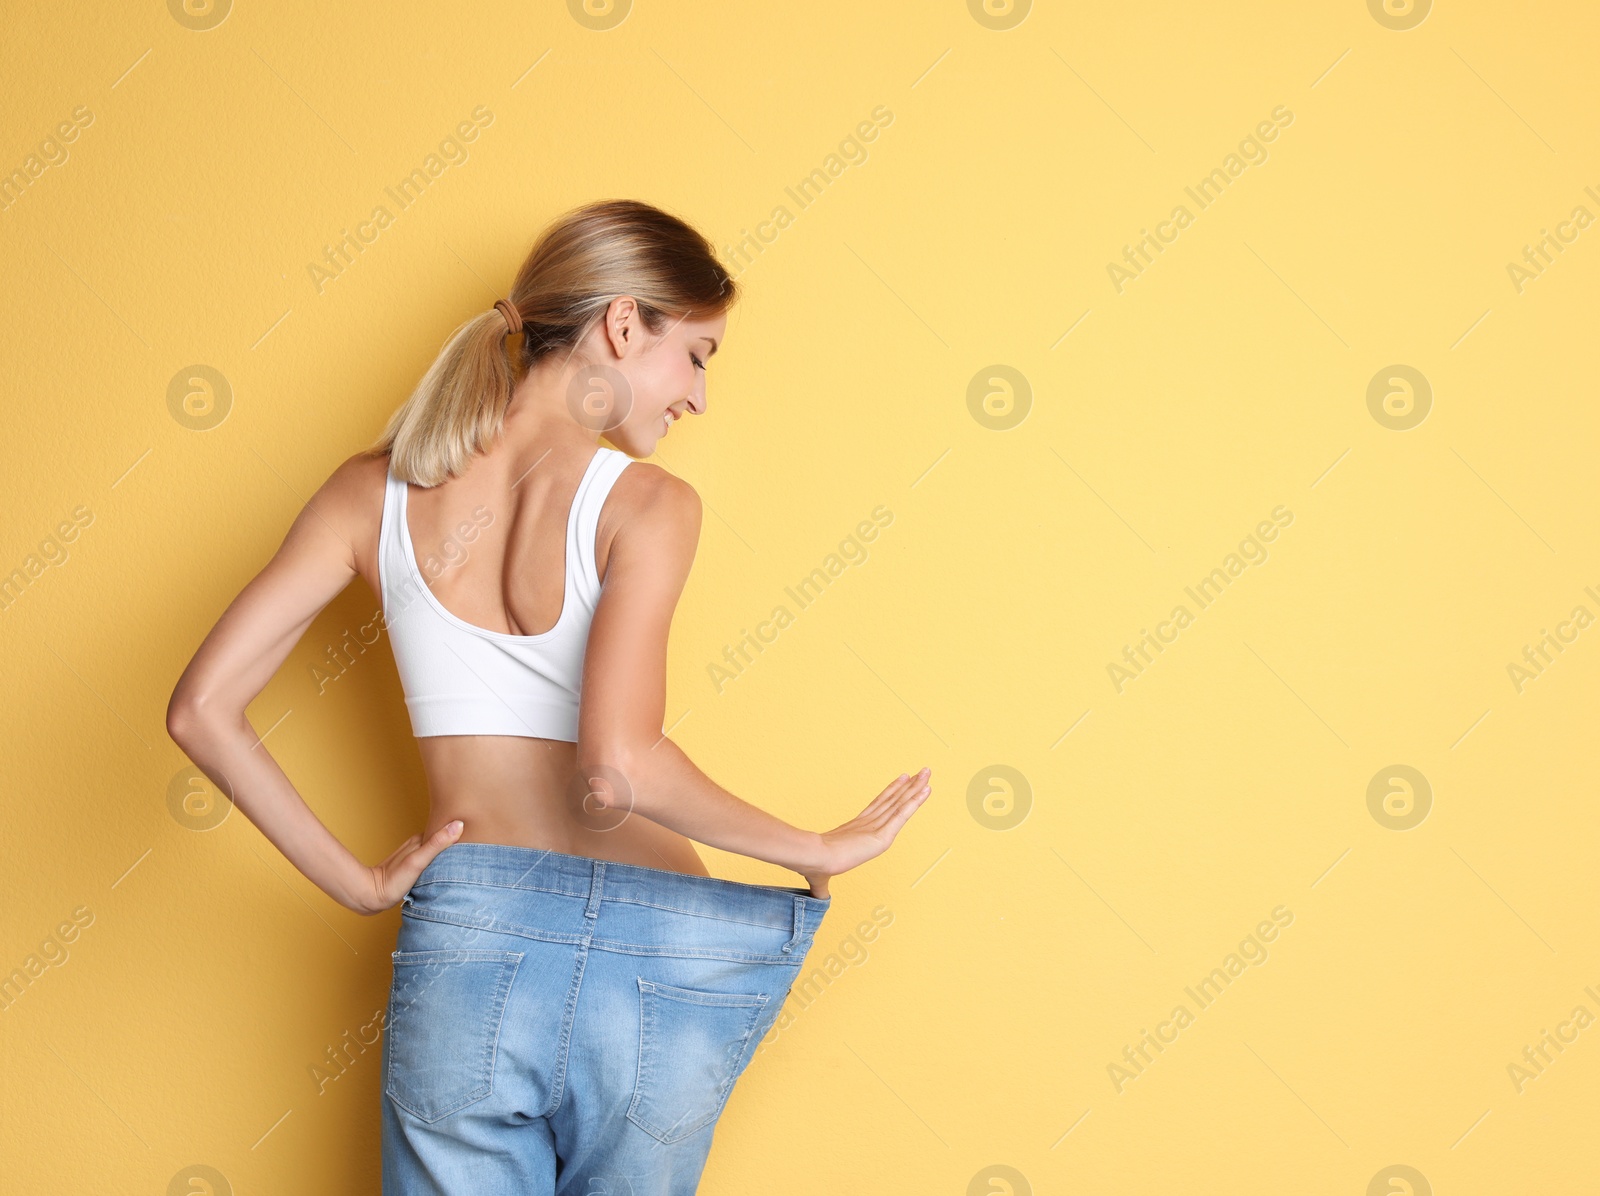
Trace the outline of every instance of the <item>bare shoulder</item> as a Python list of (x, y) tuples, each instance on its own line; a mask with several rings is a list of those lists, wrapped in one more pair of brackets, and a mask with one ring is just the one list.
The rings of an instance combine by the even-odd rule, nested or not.
[(596, 564), (602, 582), (612, 574), (610, 564), (614, 556), (632, 562), (627, 568), (643, 570), (645, 574), (684, 579), (696, 554), (703, 509), (699, 495), (691, 484), (652, 462), (633, 460), (619, 475), (603, 505), (597, 537)]
[(320, 487), (312, 501), (320, 513), (329, 518), (339, 517), (349, 526), (357, 526), (367, 519), (381, 516), (389, 463), (389, 454), (361, 451), (345, 459)]
[(344, 459), (305, 504), (296, 522), (302, 533), (320, 539), (331, 534), (339, 540), (357, 567), (375, 551), (382, 515), (389, 458), (388, 453), (374, 453), (364, 450)]
[(606, 506), (616, 518), (617, 526), (638, 526), (659, 533), (673, 527), (697, 533), (702, 515), (702, 503), (697, 491), (689, 482), (651, 462), (634, 460), (623, 470), (614, 484)]

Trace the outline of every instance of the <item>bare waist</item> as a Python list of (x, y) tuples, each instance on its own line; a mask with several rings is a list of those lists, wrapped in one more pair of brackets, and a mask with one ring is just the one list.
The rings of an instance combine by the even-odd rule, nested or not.
[(457, 817), (465, 823), (459, 842), (474, 842), (530, 848), (704, 876), (710, 874), (689, 839), (630, 811), (598, 808), (576, 770), (576, 745), (565, 741), (506, 736), (436, 736), (417, 739), (431, 796), (425, 837)]

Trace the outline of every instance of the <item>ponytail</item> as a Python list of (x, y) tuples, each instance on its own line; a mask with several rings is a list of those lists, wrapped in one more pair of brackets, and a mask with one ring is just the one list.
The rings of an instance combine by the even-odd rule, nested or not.
[(499, 436), (512, 393), (513, 377), (506, 346), (507, 326), (502, 312), (492, 308), (458, 326), (406, 402), (393, 413), (373, 450), (391, 452), (391, 470), (397, 477), (430, 487), (462, 472), (475, 454), (491, 446)]

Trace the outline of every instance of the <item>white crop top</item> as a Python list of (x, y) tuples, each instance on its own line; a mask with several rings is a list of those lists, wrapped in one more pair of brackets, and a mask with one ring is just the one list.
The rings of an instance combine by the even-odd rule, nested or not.
[(576, 742), (581, 677), (590, 623), (601, 591), (594, 547), (601, 508), (616, 479), (632, 460), (624, 453), (601, 445), (587, 467), (571, 504), (566, 530), (564, 599), (559, 619), (549, 631), (536, 635), (514, 635), (472, 625), (450, 613), (422, 580), (406, 519), (409, 484), (388, 473), (381, 521), (378, 558), (382, 605), (413, 731), (416, 736), (463, 735), (525, 736)]

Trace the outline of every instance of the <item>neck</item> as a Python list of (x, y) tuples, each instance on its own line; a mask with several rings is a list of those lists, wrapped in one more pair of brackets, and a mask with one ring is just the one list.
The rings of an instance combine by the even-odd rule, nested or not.
[(506, 442), (520, 446), (538, 446), (541, 450), (566, 446), (593, 448), (599, 441), (599, 432), (578, 422), (569, 403), (569, 393), (581, 363), (562, 364), (563, 354), (552, 354), (538, 361), (516, 384), (505, 415), (503, 436)]

